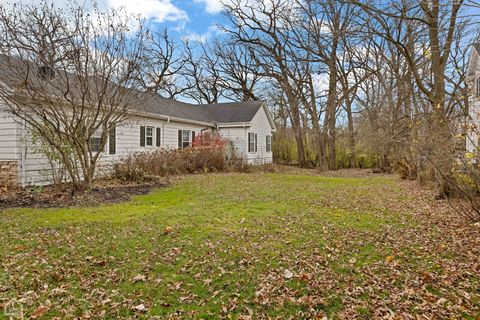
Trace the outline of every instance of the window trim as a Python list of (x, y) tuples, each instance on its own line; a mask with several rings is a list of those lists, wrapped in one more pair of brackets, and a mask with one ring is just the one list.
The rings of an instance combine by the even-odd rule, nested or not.
[(270, 135), (266, 135), (266, 152), (272, 152), (272, 136)]
[[(146, 126), (145, 129), (145, 146), (148, 147), (153, 147), (154, 145), (154, 127), (152, 126)], [(148, 141), (148, 138), (151, 138), (151, 142), (149, 145)], [(151, 132), (151, 133), (149, 136), (148, 132), (150, 128)]]
[[(192, 138), (192, 133), (195, 131), (189, 130), (179, 129), (178, 132), (179, 132), (179, 136), (178, 147), (184, 149), (182, 148), (187, 148), (192, 146), (193, 139)], [(188, 133), (188, 137), (187, 139), (185, 135), (187, 133)]]
[[(91, 135), (88, 142), (89, 144), (89, 148), (92, 153), (104, 152), (105, 145), (103, 149), (101, 148), (100, 147), (102, 143), (102, 133), (101, 129), (99, 129)], [(98, 141), (98, 149), (93, 147), (93, 141)]]
[(251, 153), (256, 153), (258, 150), (258, 134), (254, 132), (248, 132), (248, 152)]

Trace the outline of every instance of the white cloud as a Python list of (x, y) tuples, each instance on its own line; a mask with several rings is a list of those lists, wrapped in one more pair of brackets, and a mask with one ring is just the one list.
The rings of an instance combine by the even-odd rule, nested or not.
[(211, 14), (216, 14), (220, 13), (223, 9), (223, 5), (221, 1), (219, 0), (193, 0), (197, 3), (203, 4), (204, 5), (207, 12)]
[[(183, 10), (174, 5), (171, 0), (99, 0), (95, 2), (100, 10), (113, 9), (118, 9), (123, 8), (124, 13), (142, 17), (155, 23), (161, 23), (167, 21), (176, 22), (182, 29), (189, 20), (188, 14)], [(60, 0), (51, 0), (47, 2), (52, 4), (56, 7), (64, 9), (68, 8), (68, 1)], [(83, 5), (87, 9), (93, 8), (94, 0), (87, 0), (86, 2), (78, 1), (78, 3)], [(11, 0), (0, 0), (0, 5), (8, 7), (12, 5)], [(15, 4), (32, 4), (32, 0), (16, 0)]]
[(170, 0), (138, 0), (134, 1), (128, 0), (105, 0), (106, 7), (118, 9), (123, 7), (128, 14), (139, 15), (144, 18), (160, 23), (166, 21), (175, 21), (183, 23), (189, 20), (186, 12), (172, 4)]
[(212, 37), (221, 33), (221, 29), (220, 31), (215, 25), (211, 25), (205, 33), (200, 34), (196, 32), (186, 32), (188, 33), (181, 38), (184, 40), (195, 42), (205, 43), (209, 41)]

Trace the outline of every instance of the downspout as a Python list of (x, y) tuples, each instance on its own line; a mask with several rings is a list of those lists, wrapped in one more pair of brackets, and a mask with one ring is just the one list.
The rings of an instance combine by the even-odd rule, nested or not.
[[(26, 125), (25, 114), (24, 117), (23, 122), (21, 126), (21, 148), (20, 146), (21, 152), (21, 186), (24, 187), (26, 186), (26, 155), (27, 151), (26, 134)], [(24, 108), (24, 115), (25, 113), (26, 112)]]
[[(166, 126), (164, 122), (162, 126), (163, 127), (162, 130), (162, 147), (166, 147), (165, 140), (165, 128)], [(167, 121), (166, 122), (167, 124), (170, 123), (170, 117), (167, 117)]]

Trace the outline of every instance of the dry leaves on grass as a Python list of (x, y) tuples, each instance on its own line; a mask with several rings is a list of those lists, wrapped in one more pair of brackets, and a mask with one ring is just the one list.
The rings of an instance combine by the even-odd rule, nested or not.
[[(104, 222), (46, 223), (30, 225), (18, 214), (0, 216), (0, 243), (9, 250), (0, 253), (0, 276), (7, 273), (9, 282), (0, 283), (0, 290), (10, 297), (16, 297), (24, 304), (28, 314), (42, 313), (44, 317), (68, 318), (75, 314), (80, 318), (145, 318), (178, 319), (208, 317), (218, 319), (332, 319), (380, 318), (393, 319), (453, 319), (480, 314), (478, 285), (480, 270), (480, 229), (457, 218), (447, 202), (434, 200), (428, 191), (417, 189), (413, 184), (386, 176), (349, 179), (323, 179), (316, 174), (296, 176), (290, 173), (278, 175), (217, 175), (187, 178), (179, 184), (180, 201), (170, 203), (167, 197), (154, 204), (147, 202), (133, 209), (141, 212), (168, 203), (168, 209), (118, 223)], [(40, 304), (49, 308), (39, 310)]]

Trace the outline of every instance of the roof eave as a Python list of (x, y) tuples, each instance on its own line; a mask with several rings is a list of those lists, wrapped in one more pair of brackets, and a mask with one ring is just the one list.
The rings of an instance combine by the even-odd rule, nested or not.
[(472, 45), (472, 50), (468, 61), (467, 76), (470, 77), (475, 77), (476, 75), (476, 65), (478, 64), (478, 60), (480, 57), (480, 53), (475, 46)]
[(276, 131), (276, 127), (271, 113), (265, 101), (262, 105), (269, 121), (271, 127), (271, 131), (274, 132)]
[(251, 122), (228, 122), (226, 123), (217, 123), (217, 125), (219, 128), (223, 128), (240, 127), (249, 127), (251, 126)]
[(194, 120), (175, 117), (164, 115), (144, 112), (134, 111), (129, 112), (133, 115), (152, 118), (165, 120), (170, 121), (179, 122), (198, 125), (203, 126), (211, 127), (215, 127), (215, 123), (206, 122)]

